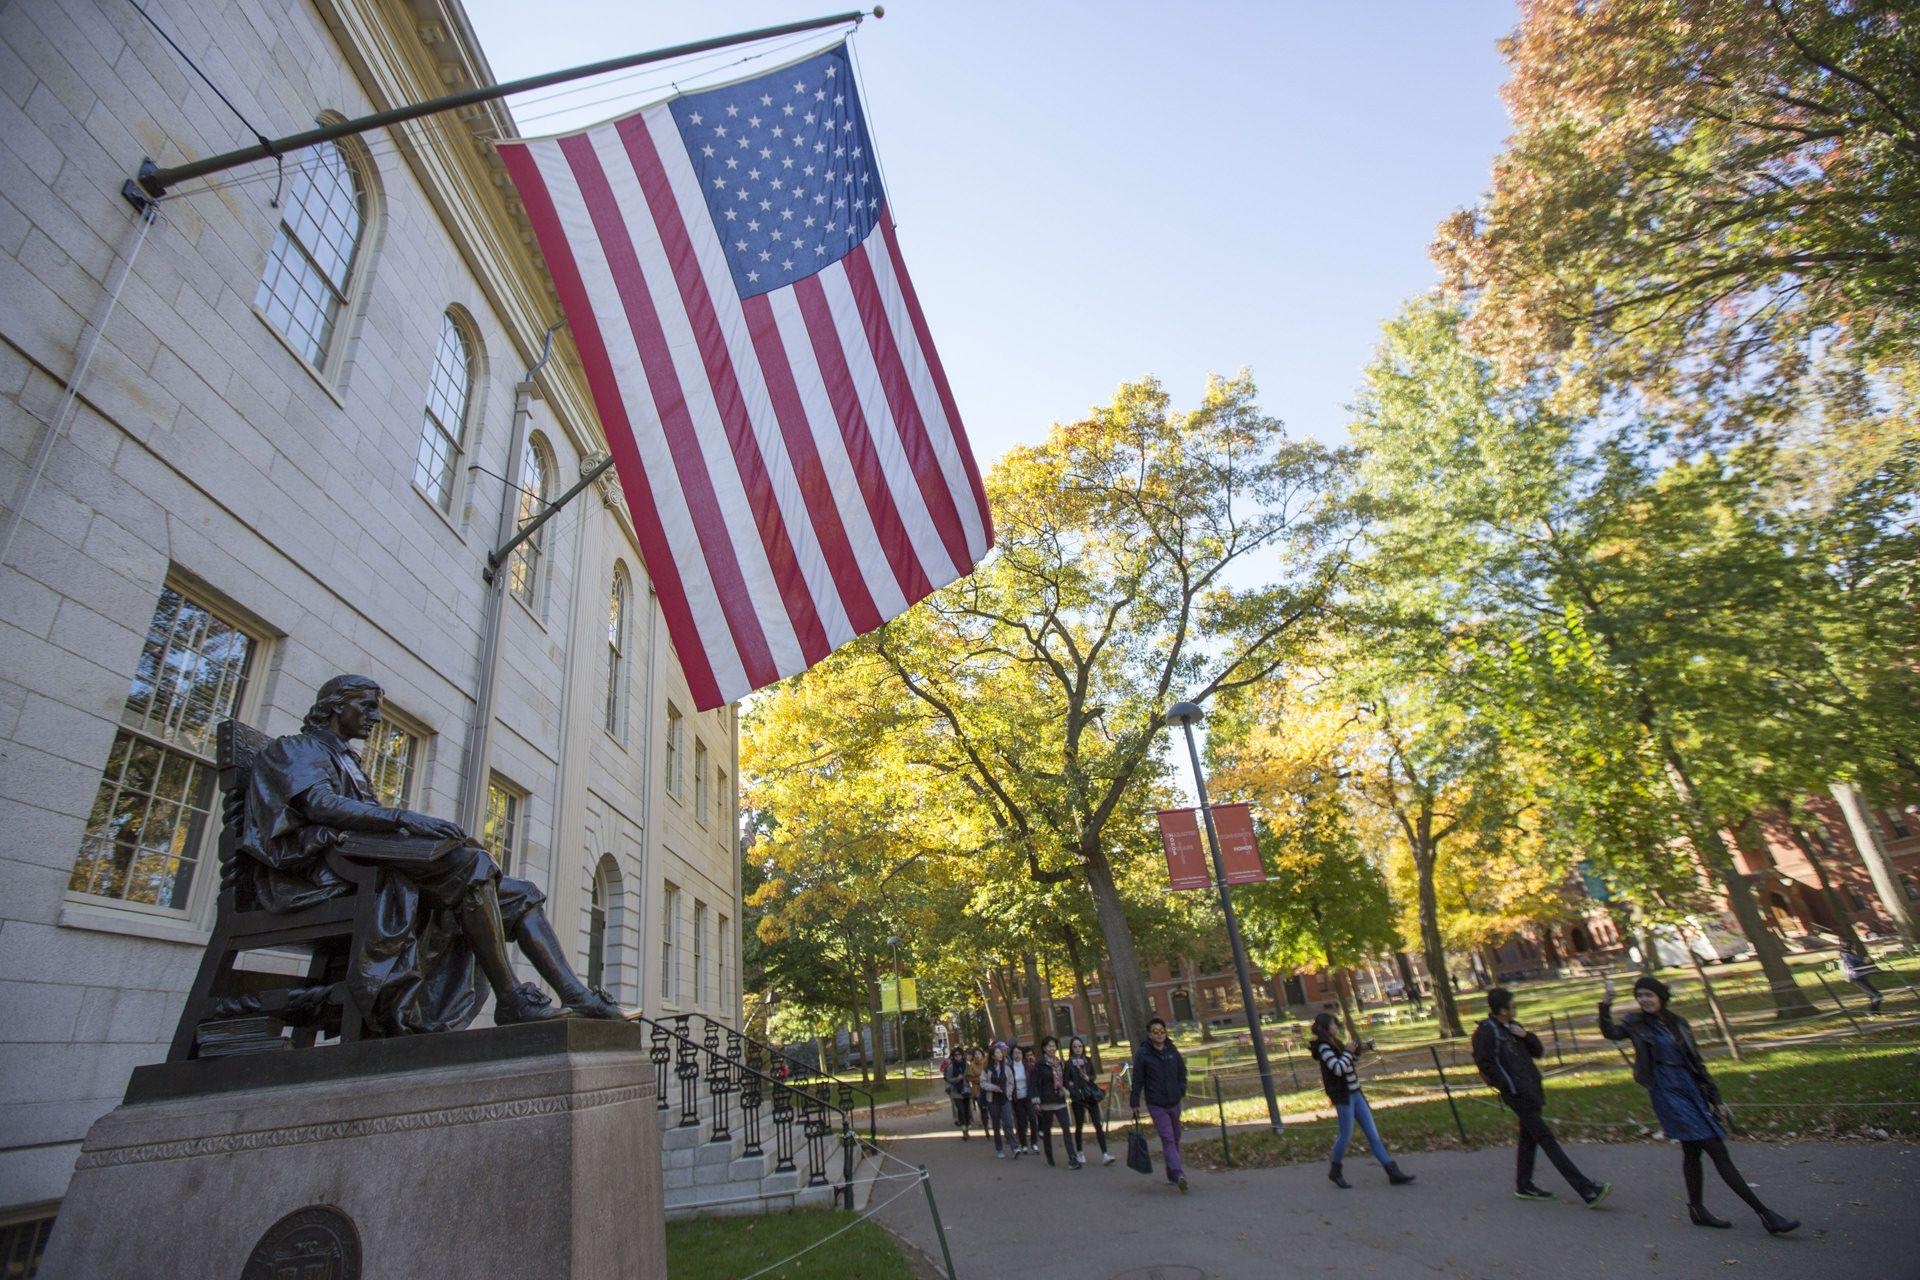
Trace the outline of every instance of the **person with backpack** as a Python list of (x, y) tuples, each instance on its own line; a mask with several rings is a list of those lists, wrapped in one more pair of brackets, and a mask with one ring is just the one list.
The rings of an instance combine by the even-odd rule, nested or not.
[(1078, 1147), (1067, 1126), (1068, 1100), (1065, 1061), (1060, 1057), (1057, 1037), (1048, 1034), (1041, 1042), (1041, 1054), (1034, 1071), (1035, 1088), (1034, 1093), (1036, 1122), (1048, 1165), (1054, 1166), (1052, 1131), (1057, 1125), (1070, 1170), (1076, 1171), (1085, 1166)]
[(1526, 1201), (1547, 1202), (1556, 1198), (1532, 1182), (1536, 1151), (1542, 1151), (1589, 1208), (1597, 1207), (1611, 1192), (1611, 1183), (1595, 1183), (1584, 1175), (1561, 1147), (1543, 1117), (1545, 1098), (1542, 1076), (1535, 1062), (1546, 1053), (1540, 1038), (1516, 1020), (1514, 995), (1503, 987), (1493, 987), (1487, 994), (1489, 1015), (1473, 1033), (1472, 1054), (1483, 1079), (1518, 1118), (1515, 1197)]
[(1167, 1179), (1184, 1194), (1189, 1190), (1180, 1151), (1182, 1131), (1181, 1107), (1187, 1088), (1187, 1069), (1183, 1056), (1169, 1040), (1165, 1021), (1157, 1016), (1149, 1020), (1147, 1040), (1134, 1054), (1130, 1100), (1133, 1120), (1139, 1120), (1143, 1094), (1155, 1129), (1160, 1138)]
[(956, 1043), (943, 1063), (943, 1075), (946, 1092), (952, 1102), (954, 1125), (962, 1131), (963, 1141), (970, 1140), (972, 1096), (968, 1086), (968, 1065), (964, 1048)]
[(1610, 1041), (1632, 1040), (1634, 1047), (1633, 1080), (1648, 1090), (1650, 1102), (1667, 1138), (1680, 1143), (1690, 1219), (1694, 1225), (1726, 1229), (1731, 1223), (1712, 1214), (1704, 1205), (1702, 1155), (1711, 1158), (1722, 1180), (1754, 1211), (1769, 1234), (1786, 1234), (1801, 1224), (1768, 1208), (1742, 1177), (1727, 1151), (1722, 1120), (1728, 1114), (1716, 1084), (1709, 1075), (1687, 1020), (1670, 1011), (1670, 988), (1652, 975), (1639, 976), (1633, 988), (1637, 1008), (1616, 1021), (1611, 1014), (1615, 986), (1608, 975), (1598, 1013), (1599, 1032)]
[(1114, 1164), (1114, 1158), (1109, 1151), (1102, 1115), (1102, 1104), (1106, 1092), (1098, 1082), (1096, 1070), (1087, 1055), (1086, 1043), (1081, 1037), (1075, 1036), (1069, 1040), (1069, 1054), (1065, 1066), (1067, 1093), (1070, 1101), (1074, 1127), (1073, 1138), (1084, 1159), (1084, 1123), (1090, 1117), (1104, 1165)]
[(1356, 1055), (1371, 1045), (1356, 1041), (1343, 1047), (1337, 1035), (1335, 1013), (1323, 1010), (1312, 1023), (1310, 1047), (1319, 1064), (1324, 1089), (1335, 1110), (1339, 1126), (1331, 1156), (1329, 1178), (1341, 1190), (1352, 1187), (1343, 1177), (1343, 1161), (1357, 1123), (1393, 1187), (1414, 1183), (1415, 1177), (1402, 1171), (1393, 1160), (1379, 1134), (1355, 1068)]

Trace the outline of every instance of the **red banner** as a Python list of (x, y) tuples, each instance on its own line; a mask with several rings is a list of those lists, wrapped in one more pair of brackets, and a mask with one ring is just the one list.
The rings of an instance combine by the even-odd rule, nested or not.
[(1211, 882), (1207, 858), (1196, 810), (1192, 809), (1159, 810), (1158, 820), (1169, 871), (1170, 886), (1174, 891), (1208, 887)]
[(1268, 878), (1260, 855), (1249, 806), (1244, 803), (1212, 806), (1215, 829), (1220, 842), (1225, 881), (1229, 884), (1264, 883)]

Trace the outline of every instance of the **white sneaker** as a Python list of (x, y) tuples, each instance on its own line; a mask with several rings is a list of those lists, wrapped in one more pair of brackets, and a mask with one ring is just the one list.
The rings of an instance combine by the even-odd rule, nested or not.
[(1006, 1159), (1006, 1155), (1004, 1151), (996, 1151), (995, 1159), (1002, 1160)]
[(1102, 1161), (1103, 1165), (1110, 1165), (1115, 1163), (1115, 1158), (1109, 1153), (1102, 1152)]
[(1029, 1152), (1035, 1154), (1040, 1154), (1040, 1147), (1036, 1144), (1030, 1144), (1028, 1148)]

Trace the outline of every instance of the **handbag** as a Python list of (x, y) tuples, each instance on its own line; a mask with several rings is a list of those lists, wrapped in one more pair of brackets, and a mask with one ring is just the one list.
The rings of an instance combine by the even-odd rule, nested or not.
[(1127, 1139), (1127, 1166), (1136, 1172), (1143, 1174), (1151, 1174), (1154, 1169), (1146, 1137), (1141, 1131), (1139, 1123), (1136, 1119)]

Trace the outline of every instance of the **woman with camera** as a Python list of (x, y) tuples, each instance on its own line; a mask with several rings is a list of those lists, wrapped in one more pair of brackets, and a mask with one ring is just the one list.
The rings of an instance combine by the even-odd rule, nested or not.
[(1402, 1172), (1390, 1156), (1378, 1132), (1355, 1068), (1355, 1060), (1360, 1051), (1373, 1048), (1371, 1042), (1354, 1041), (1342, 1048), (1336, 1029), (1335, 1013), (1324, 1010), (1312, 1023), (1310, 1047), (1319, 1064), (1324, 1088), (1338, 1117), (1338, 1133), (1332, 1150), (1329, 1178), (1340, 1189), (1351, 1189), (1342, 1172), (1343, 1160), (1357, 1123), (1393, 1186), (1415, 1182), (1415, 1176)]
[(1696, 1225), (1725, 1229), (1732, 1225), (1704, 1207), (1702, 1154), (1711, 1158), (1722, 1180), (1757, 1213), (1769, 1234), (1793, 1232), (1801, 1223), (1776, 1213), (1762, 1203), (1734, 1165), (1727, 1150), (1722, 1121), (1728, 1114), (1685, 1019), (1670, 1011), (1670, 988), (1650, 975), (1642, 975), (1633, 985), (1637, 1009), (1614, 1021), (1611, 1011), (1615, 990), (1610, 975), (1605, 980), (1604, 996), (1598, 1011), (1599, 1030), (1608, 1040), (1632, 1040), (1635, 1052), (1632, 1076), (1646, 1090), (1667, 1138), (1681, 1143), (1690, 1219)]

